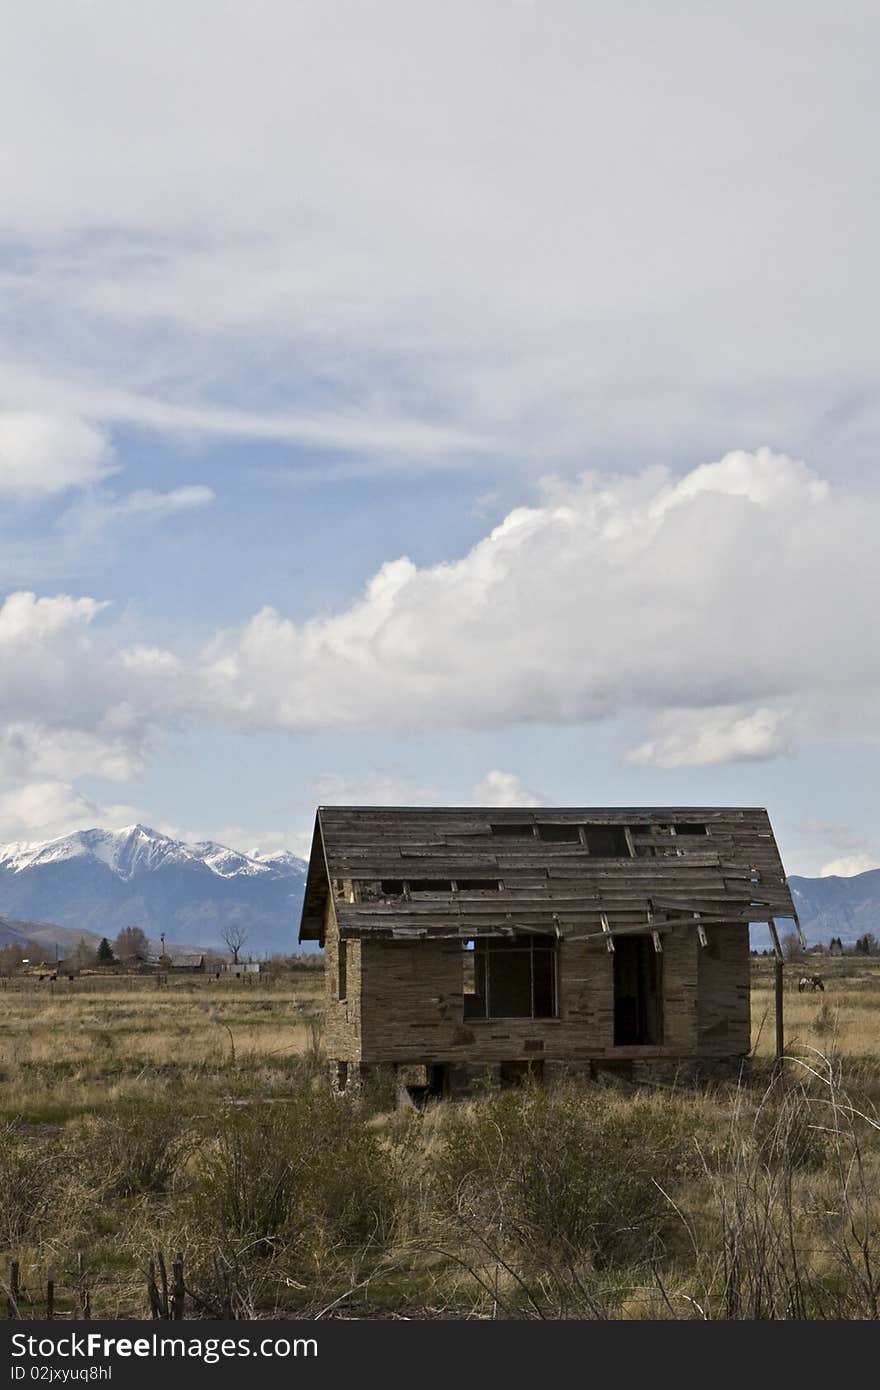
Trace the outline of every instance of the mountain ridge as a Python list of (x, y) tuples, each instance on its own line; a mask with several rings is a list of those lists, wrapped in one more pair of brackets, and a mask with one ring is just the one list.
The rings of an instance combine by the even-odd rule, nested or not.
[(0, 844), (0, 913), (17, 920), (35, 920), (111, 938), (127, 925), (141, 926), (150, 937), (198, 941), (207, 947), (223, 945), (223, 933), (232, 927), (247, 931), (247, 949), (259, 952), (298, 950), (296, 939), (306, 873), (306, 863), (288, 851), (248, 854), (210, 840), (190, 844), (138, 823), (118, 830), (86, 829), (46, 841)]

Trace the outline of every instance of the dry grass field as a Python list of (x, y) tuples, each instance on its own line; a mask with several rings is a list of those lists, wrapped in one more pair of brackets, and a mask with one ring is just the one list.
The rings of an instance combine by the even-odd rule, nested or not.
[(748, 1085), (699, 1091), (620, 1092), (595, 1086), (509, 1091), (464, 1104), (435, 1103), (423, 1111), (395, 1110), (393, 1086), (380, 1078), (360, 1102), (333, 1099), (324, 1088), (320, 1041), (320, 972), (303, 969), (268, 982), (179, 978), (163, 989), (144, 979), (0, 982), (0, 1301), (0, 1312), (45, 1317), (47, 1269), (56, 1269), (55, 1315), (74, 1317), (86, 1290), (94, 1317), (149, 1317), (147, 1271), (154, 1252), (184, 1253), (187, 1317), (877, 1318), (880, 1308), (880, 961), (821, 961), (825, 993), (798, 994), (799, 967), (787, 967), (786, 1034), (791, 1060), (774, 1076), (772, 966), (757, 958), (753, 974), (753, 1074)]
[[(847, 957), (827, 959), (785, 967), (785, 1036), (787, 1052), (808, 1059), (815, 1049), (839, 1059), (852, 1085), (858, 1081), (880, 1102), (880, 958)], [(759, 1062), (771, 1059), (774, 1051), (774, 997), (772, 961), (765, 958), (754, 959), (751, 1002), (753, 1055)], [(826, 988), (821, 992), (797, 992), (798, 978), (803, 974), (820, 973)]]
[(308, 1055), (319, 1046), (321, 975), (318, 969), (305, 969), (276, 977), (261, 976), (239, 981), (200, 977), (172, 977), (166, 987), (157, 988), (154, 979), (138, 977), (85, 977), (72, 981), (0, 980), (0, 1116), (19, 1117), (28, 1122), (66, 1119), (84, 1111), (102, 1111), (123, 1098), (167, 1092), (216, 1097), (250, 1090), (272, 1094), (289, 1082), (291, 1061)]

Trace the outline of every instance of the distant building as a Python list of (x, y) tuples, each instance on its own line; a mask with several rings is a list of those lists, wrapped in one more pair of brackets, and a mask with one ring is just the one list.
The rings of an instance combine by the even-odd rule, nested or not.
[(261, 965), (260, 961), (248, 960), (247, 961), (229, 962), (222, 962), (219, 968), (222, 973), (238, 978), (247, 975), (255, 975), (260, 973)]
[(175, 953), (162, 957), (162, 964), (165, 969), (175, 973), (205, 973), (205, 956), (201, 953)]

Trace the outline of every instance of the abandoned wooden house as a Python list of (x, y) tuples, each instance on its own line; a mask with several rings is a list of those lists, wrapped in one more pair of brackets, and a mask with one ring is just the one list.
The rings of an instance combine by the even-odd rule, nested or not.
[[(514, 1085), (528, 1075), (545, 1078), (618, 1072), (637, 1081), (736, 1075), (750, 1052), (750, 923), (766, 921), (778, 943), (775, 918), (797, 918), (768, 815), (764, 809), (490, 809), (320, 807), (316, 817), (299, 937), (325, 947), (326, 1046), (336, 1089), (357, 1088), (374, 1067), (392, 1068), (413, 1093), (461, 1094), (485, 1081)], [(776, 1040), (781, 1049), (781, 1011)]]

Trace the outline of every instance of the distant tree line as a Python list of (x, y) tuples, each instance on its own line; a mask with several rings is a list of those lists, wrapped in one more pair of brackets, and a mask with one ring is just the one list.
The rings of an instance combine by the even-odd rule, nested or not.
[[(839, 936), (832, 937), (827, 946), (820, 944), (810, 947), (804, 947), (796, 933), (792, 932), (782, 938), (781, 945), (784, 957), (791, 964), (814, 954), (869, 957), (880, 955), (880, 941), (873, 932), (868, 931), (858, 937), (854, 943), (845, 945)], [(775, 953), (770, 947), (762, 950), (754, 950), (752, 954), (758, 956), (771, 956)]]

